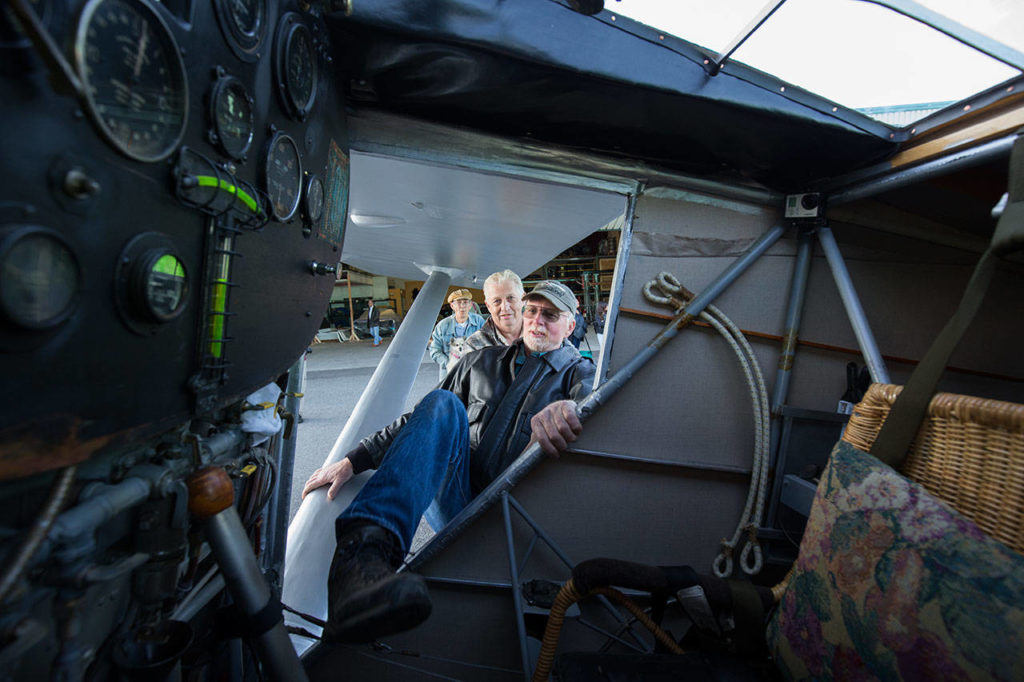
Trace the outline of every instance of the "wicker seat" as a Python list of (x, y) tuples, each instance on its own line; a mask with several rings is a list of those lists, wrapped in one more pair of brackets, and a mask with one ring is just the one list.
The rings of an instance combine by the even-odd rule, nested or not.
[[(931, 399), (927, 419), (918, 432), (904, 465), (902, 473), (973, 521), (992, 537), (1018, 552), (1024, 553), (1024, 405), (941, 392)], [(845, 441), (865, 452), (869, 451), (901, 387), (887, 384), (873, 384), (855, 409), (843, 437)]]

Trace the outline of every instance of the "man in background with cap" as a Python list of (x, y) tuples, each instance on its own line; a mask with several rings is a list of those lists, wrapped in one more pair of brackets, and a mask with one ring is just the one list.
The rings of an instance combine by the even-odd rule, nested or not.
[(335, 523), (337, 546), (328, 579), (328, 622), (323, 634), (326, 640), (365, 642), (413, 627), (429, 617), (431, 606), (424, 580), (411, 572), (396, 574), (422, 516), (438, 531), (504, 470), (531, 441), (537, 441), (545, 453), (556, 457), (582, 430), (575, 404), (591, 392), (595, 371), (593, 363), (566, 341), (573, 329), (577, 300), (569, 288), (556, 281), (543, 281), (523, 297), (523, 337), (506, 346), (492, 346), (467, 354), (440, 384), (410, 412), (366, 439), (338, 462), (319, 468), (307, 481), (302, 494), (327, 485), (330, 500), (354, 474), (372, 468), (378, 469)]
[(443, 380), (452, 366), (462, 357), (465, 340), (484, 325), (485, 321), (482, 315), (472, 312), (472, 294), (466, 289), (458, 289), (449, 295), (447, 300), (454, 313), (438, 322), (431, 335), (429, 350), (432, 360), (439, 365), (439, 379)]

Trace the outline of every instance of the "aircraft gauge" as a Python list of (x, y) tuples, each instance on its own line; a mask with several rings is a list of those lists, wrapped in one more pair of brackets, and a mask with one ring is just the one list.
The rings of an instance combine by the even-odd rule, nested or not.
[(152, 162), (164, 159), (174, 151), (183, 136), (187, 120), (188, 96), (184, 65), (172, 33), (148, 0), (88, 0), (78, 24), (74, 51), (76, 64), (83, 86), (87, 109), (103, 136), (122, 154), (137, 161)]
[(288, 221), (293, 217), (298, 207), (302, 193), (302, 170), (298, 147), (292, 137), (282, 132), (276, 132), (270, 141), (265, 162), (266, 191), (271, 203), (271, 214), (279, 221)]
[(319, 221), (322, 216), (324, 206), (325, 196), (323, 183), (318, 175), (314, 175), (309, 178), (306, 186), (304, 207), (306, 216), (311, 223), (315, 223)]
[(179, 317), (187, 306), (190, 282), (184, 262), (169, 237), (160, 233), (148, 232), (137, 235), (130, 241), (120, 255), (114, 275), (115, 283), (115, 301), (125, 323), (134, 331), (143, 335), (156, 334), (163, 325)]
[(38, 330), (54, 327), (68, 317), (73, 309), (80, 287), (80, 269), (77, 259), (66, 243), (54, 233), (39, 227), (27, 226), (10, 233), (0, 243), (0, 310), (11, 321), (24, 328)]
[(244, 160), (253, 138), (254, 128), (254, 104), (241, 81), (231, 76), (223, 76), (215, 83), (211, 96), (211, 116), (213, 124), (211, 139), (230, 157), (237, 160)]
[(277, 70), (278, 86), (289, 114), (299, 120), (304, 120), (311, 109), (316, 95), (317, 71), (317, 62), (312, 33), (308, 27), (302, 23), (296, 14), (292, 13), (283, 17), (278, 31), (275, 63)]
[(262, 42), (267, 17), (266, 0), (215, 0), (216, 15), (222, 31), (229, 46), (242, 61), (252, 62), (259, 58), (258, 50)]

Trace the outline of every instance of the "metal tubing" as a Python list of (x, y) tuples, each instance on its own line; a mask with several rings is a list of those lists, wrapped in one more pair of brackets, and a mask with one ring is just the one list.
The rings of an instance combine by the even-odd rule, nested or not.
[[(774, 226), (758, 239), (747, 252), (731, 264), (707, 289), (696, 296), (687, 309), (678, 315), (641, 351), (612, 377), (576, 406), (581, 422), (585, 421), (616, 392), (659, 350), (748, 268), (761, 255), (780, 238), (785, 230), (784, 226)], [(408, 564), (409, 570), (415, 570), (442, 551), (471, 524), (498, 501), (501, 495), (511, 489), (531, 471), (544, 456), (539, 444), (533, 442), (510, 465), (425, 545)]]
[(717, 75), (721, 68), (736, 50), (755, 32), (784, 4), (785, 0), (770, 0), (733, 39), (714, 60), (712, 75)]
[(297, 434), (297, 422), (300, 412), (301, 400), (300, 396), (304, 389), (306, 354), (304, 350), (289, 371), (284, 405), (285, 411), (292, 415), (296, 422), (296, 427), (292, 428), (290, 438), (285, 439), (283, 427), (274, 454), (278, 473), (275, 493), (271, 497), (268, 515), (270, 526), (267, 532), (267, 546), (268, 566), (279, 571), (284, 561), (290, 497), (292, 483)]
[[(235, 606), (244, 617), (251, 617), (260, 613), (270, 604), (272, 596), (258, 565), (250, 544), (234, 505), (210, 518), (205, 525), (206, 536), (223, 575)], [(289, 638), (282, 621), (278, 621), (273, 627), (252, 639), (260, 659), (266, 668), (270, 679), (303, 681), (308, 679)]]
[(793, 269), (791, 289), (788, 303), (783, 344), (781, 349), (771, 406), (772, 416), (776, 415), (778, 410), (786, 401), (794, 362), (797, 342), (806, 294), (806, 288), (809, 275), (815, 235), (813, 231), (807, 230), (799, 233), (798, 249)]
[(760, 257), (769, 248), (781, 237), (785, 230), (783, 225), (775, 225), (751, 245), (748, 251), (735, 260), (731, 265), (689, 303), (685, 310), (674, 318), (648, 345), (630, 360), (603, 384), (585, 398), (579, 405), (578, 410), (582, 419), (587, 417), (614, 394), (669, 341), (694, 319)]
[(996, 159), (1000, 159), (1008, 156), (1017, 135), (1011, 135), (893, 173), (891, 163), (886, 162), (847, 177), (846, 180), (856, 182), (828, 194), (827, 201), (829, 207), (869, 197), (949, 173), (954, 170), (971, 167)]
[(818, 229), (818, 237), (831, 269), (835, 281), (865, 361), (868, 367), (873, 383), (890, 383), (889, 376), (866, 317), (831, 229), (826, 226)]
[(119, 513), (136, 505), (149, 497), (152, 486), (151, 481), (138, 477), (130, 477), (117, 484), (97, 486), (95, 495), (60, 515), (53, 524), (42, 546), (33, 559), (33, 563), (37, 564), (46, 559), (59, 548), (59, 558), (65, 562), (74, 560), (89, 554), (94, 548), (96, 530)]
[[(568, 568), (573, 569), (574, 565), (568, 557), (554, 541), (528, 513), (524, 507), (514, 497), (507, 495), (509, 502), (539, 538), (543, 540), (547, 545)], [(629, 624), (615, 608), (607, 597), (598, 594), (597, 598), (607, 612), (627, 630), (639, 646), (621, 640), (626, 646), (640, 652), (649, 653), (649, 649), (644, 649), (644, 643), (633, 631)]]
[(232, 429), (215, 434), (203, 442), (208, 451), (212, 460), (228, 453), (233, 453), (243, 443), (245, 436), (241, 430), (237, 429)]
[(638, 199), (644, 185), (640, 184), (635, 191), (628, 196), (625, 211), (625, 220), (620, 235), (620, 242), (613, 276), (614, 278), (611, 288), (604, 326), (604, 340), (598, 360), (595, 375), (595, 385), (607, 375), (610, 355), (614, 339), (614, 331), (618, 310), (622, 295), (623, 284), (631, 248), (632, 233)]
[(77, 466), (70, 466), (59, 473), (54, 482), (48, 499), (22, 544), (0, 579), (0, 604), (4, 600), (10, 591), (19, 581), (54, 524), (60, 510), (66, 501), (77, 470)]
[(511, 518), (508, 493), (506, 491), (501, 493), (502, 510), (506, 537), (511, 585), (516, 618), (516, 623), (524, 677), (528, 682), (532, 677), (532, 672), (527, 644), (524, 611), (520, 589), (518, 568), (516, 564), (515, 545), (512, 533)]
[[(428, 340), (451, 280), (450, 272), (435, 270), (424, 284), (362, 394), (357, 405), (324, 463), (337, 462), (355, 446), (362, 437), (383, 427), (400, 415), (420, 367)], [(360, 474), (347, 483), (333, 501), (327, 501), (325, 487), (304, 497), (288, 531), (284, 572), (283, 601), (294, 609), (324, 620), (327, 614), (327, 577), (335, 546), (334, 521), (356, 495), (370, 474)], [(294, 645), (303, 651), (313, 643), (297, 637)], [(304, 625), (302, 621), (288, 614), (285, 619), (291, 624)]]

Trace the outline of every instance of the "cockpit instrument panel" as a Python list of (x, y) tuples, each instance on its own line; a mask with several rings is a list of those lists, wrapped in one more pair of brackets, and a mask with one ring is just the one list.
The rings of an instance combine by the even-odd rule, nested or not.
[(219, 78), (213, 87), (211, 98), (211, 116), (213, 127), (211, 131), (211, 138), (227, 156), (240, 161), (245, 159), (254, 135), (254, 102), (239, 79), (226, 75)]
[(302, 191), (302, 164), (298, 148), (292, 137), (282, 132), (277, 132), (269, 141), (265, 163), (265, 173), (266, 191), (271, 203), (271, 213), (277, 220), (288, 221), (293, 217), (298, 207)]
[(187, 124), (188, 88), (184, 65), (177, 44), (166, 23), (147, 0), (90, 0), (83, 10), (78, 24), (74, 53), (87, 110), (102, 134), (121, 154), (138, 161), (153, 162), (164, 159), (174, 151), (181, 140)]
[(296, 13), (283, 16), (277, 32), (275, 65), (277, 73), (278, 86), (287, 111), (290, 115), (299, 120), (304, 120), (311, 110), (316, 97), (317, 75), (317, 63), (312, 33)]
[(226, 40), (229, 45), (238, 58), (244, 61), (256, 61), (259, 56), (258, 51), (261, 46), (267, 20), (266, 0), (214, 0), (217, 19)]

